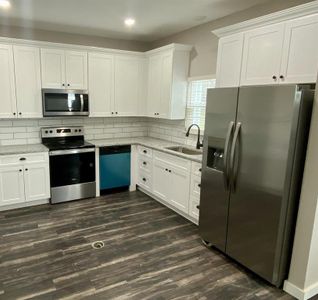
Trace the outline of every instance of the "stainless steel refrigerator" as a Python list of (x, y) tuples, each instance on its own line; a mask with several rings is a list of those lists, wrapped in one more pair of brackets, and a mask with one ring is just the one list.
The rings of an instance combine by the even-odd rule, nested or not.
[(314, 93), (314, 85), (279, 85), (275, 86), (256, 86), (250, 87), (209, 89), (207, 100), (202, 175), (199, 226), (199, 231), (202, 239), (276, 286), (280, 286), (286, 277), (289, 265), (303, 171)]

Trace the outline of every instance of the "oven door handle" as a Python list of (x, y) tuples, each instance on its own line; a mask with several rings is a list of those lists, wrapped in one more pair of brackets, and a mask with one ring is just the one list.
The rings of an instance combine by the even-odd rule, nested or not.
[(95, 152), (95, 148), (89, 148), (85, 149), (78, 149), (62, 150), (50, 151), (49, 154), (51, 156), (68, 155), (69, 154), (78, 154), (82, 153)]

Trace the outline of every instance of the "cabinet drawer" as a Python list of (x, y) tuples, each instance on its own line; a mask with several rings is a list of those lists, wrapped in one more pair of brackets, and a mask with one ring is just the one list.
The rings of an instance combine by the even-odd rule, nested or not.
[(193, 162), (192, 163), (192, 168), (191, 172), (193, 175), (201, 177), (202, 168), (202, 164), (201, 163)]
[(4, 165), (21, 164), (35, 163), (44, 162), (48, 161), (48, 153), (44, 152), (42, 153), (37, 153), (14, 155), (10, 155), (0, 156), (0, 165)]
[(152, 169), (152, 159), (151, 159), (148, 157), (140, 155), (138, 161), (139, 168), (141, 171), (151, 173)]
[(191, 179), (191, 187), (190, 192), (192, 197), (200, 198), (201, 182), (201, 177), (196, 176), (192, 176)]
[(152, 190), (152, 179), (151, 175), (146, 172), (139, 170), (138, 179), (138, 185), (143, 188), (150, 191)]
[(152, 158), (153, 154), (152, 151), (153, 150), (142, 146), (139, 146), (138, 149), (139, 154), (143, 156), (148, 156), (146, 157)]
[(199, 211), (198, 207), (200, 203), (200, 200), (198, 198), (194, 197), (190, 197), (190, 210), (189, 212), (190, 216), (197, 220), (199, 219)]
[(156, 151), (154, 151), (154, 157), (158, 160), (163, 162), (168, 163), (176, 167), (178, 167), (190, 172), (191, 167), (191, 163), (189, 160), (178, 157), (177, 156), (164, 153)]

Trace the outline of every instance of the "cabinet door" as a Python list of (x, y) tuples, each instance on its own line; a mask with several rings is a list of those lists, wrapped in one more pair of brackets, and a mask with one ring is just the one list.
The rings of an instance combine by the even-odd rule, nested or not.
[(316, 82), (317, 78), (318, 64), (318, 14), (305, 17), (287, 22), (285, 33), (285, 39), (282, 62), (281, 73), (281, 83), (309, 83)]
[(35, 47), (23, 46), (14, 46), (15, 75), (16, 81), (16, 92), (18, 112), (18, 116), (24, 118), (38, 118), (42, 117), (42, 101), (41, 92), (40, 57), (40, 52), (39, 48)]
[(15, 89), (14, 68), (12, 46), (0, 44), (0, 85), (1, 97), (0, 114), (0, 118), (12, 118), (16, 117), (17, 110), (16, 109), (16, 98)]
[(46, 199), (50, 198), (50, 191), (49, 172), (49, 168), (48, 163), (40, 163), (36, 164), (28, 164), (24, 165), (24, 173), (25, 189), (26, 201), (34, 201), (39, 200)]
[(54, 88), (58, 89), (65, 88), (65, 57), (64, 50), (54, 49), (41, 49), (41, 63), (42, 85), (43, 88)]
[(190, 171), (171, 165), (170, 164), (169, 169), (171, 172), (169, 177), (170, 177), (169, 201), (172, 205), (185, 213), (189, 213), (189, 198), (190, 176)]
[(74, 89), (86, 90), (87, 88), (87, 52), (79, 51), (66, 51), (65, 54), (65, 58), (66, 80), (66, 84), (67, 88)]
[(154, 158), (153, 163), (153, 184), (152, 182), (153, 188), (153, 193), (161, 199), (166, 201), (169, 202), (169, 191), (171, 187), (171, 183), (170, 178), (172, 176), (169, 176), (167, 164), (158, 159)]
[(222, 38), (219, 40), (218, 49), (217, 63), (216, 80), (216, 87), (238, 87), (240, 84), (241, 68), (243, 48), (243, 40), (244, 36), (242, 32), (241, 34), (237, 34)]
[(159, 117), (162, 118), (167, 118), (170, 114), (171, 92), (172, 78), (172, 74), (173, 54), (170, 52), (162, 55), (161, 62), (162, 65), (161, 70), (161, 87), (160, 85), (161, 90), (159, 112)]
[(23, 174), (23, 170), (22, 166), (10, 166), (6, 167), (0, 167), (0, 206), (6, 205), (10, 205), (23, 202), (25, 201), (24, 184)]
[(89, 53), (89, 86), (90, 108), (90, 117), (99, 117), (110, 116), (114, 110), (113, 106), (114, 98), (114, 57), (111, 55), (95, 53)]
[(158, 114), (160, 109), (161, 93), (161, 85), (162, 63), (162, 59), (161, 55), (156, 55), (149, 58), (148, 73), (148, 91), (147, 100), (148, 98), (147, 104), (148, 116), (152, 117), (157, 116), (157, 112)]
[(138, 105), (139, 91), (141, 76), (141, 59), (134, 57), (115, 57), (115, 102), (115, 112), (120, 116), (134, 116), (138, 115)]
[(282, 54), (284, 31), (284, 24), (276, 24), (274, 25), (268, 26), (249, 31), (245, 35), (242, 66), (241, 81), (241, 85), (273, 84), (278, 83), (278, 79), (280, 74), (280, 69)]

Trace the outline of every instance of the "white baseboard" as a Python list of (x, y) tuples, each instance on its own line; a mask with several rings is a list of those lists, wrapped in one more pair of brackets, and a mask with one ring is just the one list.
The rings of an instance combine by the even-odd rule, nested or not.
[(45, 204), (47, 204), (49, 203), (49, 199), (41, 199), (43, 200), (39, 200), (28, 202), (23, 202), (9, 205), (1, 206), (0, 207), (0, 211), (12, 210), (13, 209), (21, 208), (33, 206)]
[(314, 296), (318, 294), (318, 283), (312, 285), (306, 289), (305, 290), (298, 287), (287, 280), (285, 280), (283, 289), (285, 291), (299, 300), (307, 300)]

